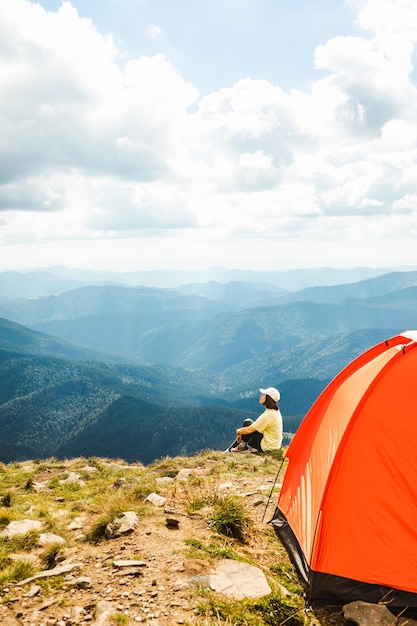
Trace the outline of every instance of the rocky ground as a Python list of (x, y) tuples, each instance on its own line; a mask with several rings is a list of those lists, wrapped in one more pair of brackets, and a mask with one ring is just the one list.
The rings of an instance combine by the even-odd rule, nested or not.
[[(268, 521), (273, 513), (281, 478), (277, 474), (281, 460), (253, 455), (238, 455), (209, 452), (191, 458), (165, 459), (148, 468), (101, 459), (60, 462), (54, 459), (2, 466), (0, 474), (0, 497), (3, 504), (0, 510), (0, 579), (1, 587), (0, 624), (7, 626), (108, 626), (143, 623), (149, 626), (236, 624), (347, 625), (339, 606), (314, 610), (305, 606), (294, 572)], [(275, 603), (257, 614), (257, 598), (241, 599), (238, 584), (248, 585), (253, 577), (219, 590), (211, 588), (210, 580), (225, 559), (257, 568), (269, 586)], [(214, 494), (221, 498), (236, 498), (248, 514), (249, 524), (238, 538), (219, 532), (213, 525), (212, 507), (203, 504)], [(39, 526), (25, 534), (12, 532), (23, 522), (35, 522)], [(280, 614), (279, 597), (292, 616)]]

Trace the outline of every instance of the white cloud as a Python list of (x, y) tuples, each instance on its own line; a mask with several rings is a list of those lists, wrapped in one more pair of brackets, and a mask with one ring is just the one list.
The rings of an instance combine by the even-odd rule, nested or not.
[[(367, 0), (363, 3), (357, 19), (359, 25), (364, 31), (368, 30), (374, 35), (375, 39), (381, 47), (391, 50), (395, 56), (405, 46), (409, 48), (409, 43), (414, 43), (417, 39), (417, 16), (413, 0)], [(394, 48), (391, 48), (391, 43), (395, 43)]]
[(146, 32), (149, 38), (153, 40), (163, 39), (163, 33), (162, 29), (158, 26), (154, 24), (150, 24), (146, 29)]
[[(68, 1), (56, 12), (48, 12), (30, 0), (0, 0), (2, 19), (0, 23), (0, 205), (3, 242), (50, 242), (62, 240), (105, 240), (140, 237), (163, 251), (163, 238), (183, 235), (187, 241), (200, 240), (212, 251), (213, 241), (228, 240), (231, 249), (241, 250), (241, 240), (252, 241), (257, 253), (261, 241), (341, 240), (345, 237), (409, 237), (417, 211), (417, 122), (415, 118), (417, 91), (413, 80), (414, 48), (417, 38), (417, 21), (413, 0), (367, 0), (359, 6), (357, 36), (336, 36), (316, 48), (315, 64), (320, 73), (309, 90), (286, 90), (267, 81), (247, 78), (200, 98), (197, 89), (180, 75), (167, 56), (160, 53), (123, 59), (112, 38), (99, 33), (92, 20), (82, 19)], [(153, 24), (147, 28), (148, 37), (163, 38), (162, 28)], [(155, 237), (162, 237), (160, 249)]]

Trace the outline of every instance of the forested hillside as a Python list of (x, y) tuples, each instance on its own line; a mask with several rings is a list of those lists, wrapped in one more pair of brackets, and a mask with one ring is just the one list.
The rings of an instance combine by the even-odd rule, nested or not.
[(282, 380), (299, 380), (305, 378), (316, 380), (330, 380), (346, 365), (369, 347), (400, 333), (404, 328), (386, 328), (384, 329), (368, 329), (345, 333), (340, 333), (327, 337), (308, 340), (291, 348), (267, 356), (249, 360), (227, 369), (222, 374), (229, 379), (240, 380), (242, 384), (248, 384), (257, 376), (261, 374), (261, 378), (265, 380), (273, 380), (278, 371)]
[(58, 337), (47, 335), (49, 334), (34, 331), (24, 326), (0, 317), (0, 349), (42, 355), (47, 355), (83, 361), (92, 360), (119, 360), (115, 357), (77, 345), (67, 342)]
[[(77, 361), (0, 349), (0, 460), (5, 462), (36, 457), (94, 455), (122, 458), (130, 462), (137, 460), (146, 463), (166, 455), (191, 454), (201, 449), (224, 449), (231, 441), (236, 427), (248, 416), (255, 418), (259, 412), (258, 399), (259, 381), (274, 381), (280, 388), (282, 399), (281, 404), (285, 433), (294, 433), (306, 412), (329, 381), (332, 373), (328, 366), (322, 378), (308, 377), (308, 357), (303, 363), (302, 348), (297, 361), (294, 354), (288, 351), (286, 366), (283, 352), (279, 366), (267, 360), (260, 363), (254, 362), (226, 371), (222, 375), (170, 367), (142, 366), (90, 361)], [(354, 344), (358, 353), (369, 344), (371, 338), (367, 332), (355, 337), (339, 338), (333, 346), (333, 369), (345, 364), (347, 347)], [(16, 345), (22, 346), (19, 328), (25, 338), (33, 331), (12, 324)], [(316, 351), (312, 341), (309, 350), (327, 364), (325, 350), (332, 351), (330, 344)], [(0, 347), (11, 326), (8, 322), (0, 326)], [(286, 377), (285, 369), (292, 365), (293, 378)], [(318, 369), (318, 362), (313, 362), (311, 370)], [(32, 349), (36, 343), (28, 341)], [(279, 367), (285, 372), (280, 377)]]
[[(0, 299), (0, 308), (11, 316), (0, 321), (0, 461), (51, 456), (100, 455), (147, 463), (164, 455), (190, 454), (204, 448), (222, 449), (232, 441), (235, 428), (248, 415), (254, 418), (259, 414), (258, 387), (272, 385), (279, 387), (286, 438), (295, 432), (308, 409), (331, 379), (354, 358), (373, 345), (417, 324), (417, 272), (392, 273), (354, 284), (315, 288), (290, 294), (271, 284), (192, 284), (175, 290), (107, 285), (85, 287), (45, 297)], [(57, 335), (35, 331), (34, 327), (51, 328)], [(11, 318), (27, 319), (28, 326), (11, 322)]]
[(319, 303), (299, 302), (285, 305), (247, 309), (238, 313), (228, 313), (219, 315), (197, 322), (172, 326), (159, 327), (148, 331), (139, 338), (135, 347), (135, 356), (148, 363), (164, 363), (219, 372), (246, 361), (263, 357), (272, 358), (313, 339), (331, 342), (334, 336), (366, 329), (409, 328), (417, 323), (416, 309), (400, 310), (382, 306), (377, 309), (358, 303), (323, 305)]
[(44, 356), (40, 357), (0, 350), (0, 460), (4, 462), (33, 458), (84, 454), (117, 457), (131, 461), (138, 460), (145, 463), (166, 455), (174, 456), (185, 450), (191, 454), (203, 448), (223, 449), (230, 441), (235, 429), (249, 414), (253, 417), (253, 413), (221, 405), (217, 398), (217, 405), (200, 406), (199, 393), (209, 402), (214, 399), (209, 380), (205, 381), (197, 374), (172, 369), (120, 366), (102, 363), (84, 363)]

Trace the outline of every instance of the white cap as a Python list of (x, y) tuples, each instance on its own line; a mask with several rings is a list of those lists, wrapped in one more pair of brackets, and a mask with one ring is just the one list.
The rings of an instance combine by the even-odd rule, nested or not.
[(276, 403), (280, 400), (280, 393), (276, 388), (272, 387), (269, 387), (265, 389), (259, 389), (262, 395), (263, 394), (269, 395)]

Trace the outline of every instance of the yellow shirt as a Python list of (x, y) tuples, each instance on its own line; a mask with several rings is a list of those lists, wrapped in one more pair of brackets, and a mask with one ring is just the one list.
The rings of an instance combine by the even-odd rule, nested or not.
[(264, 413), (262, 413), (252, 425), (257, 431), (263, 434), (263, 437), (261, 441), (261, 447), (263, 451), (274, 450), (281, 448), (282, 442), (282, 417), (279, 410), (269, 409), (265, 409)]

